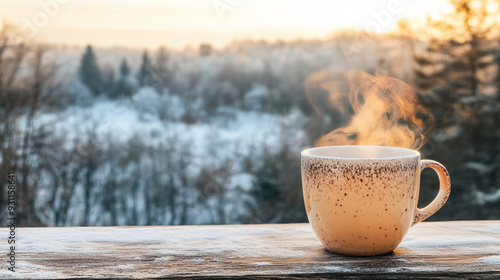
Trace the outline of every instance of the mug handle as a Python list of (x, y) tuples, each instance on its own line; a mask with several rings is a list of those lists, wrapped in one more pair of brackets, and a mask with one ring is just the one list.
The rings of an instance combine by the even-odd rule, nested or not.
[(431, 168), (437, 173), (439, 180), (440, 185), (438, 194), (430, 204), (420, 210), (417, 206), (412, 226), (426, 219), (432, 215), (440, 209), (444, 205), (448, 198), (450, 194), (451, 190), (451, 183), (449, 174), (445, 167), (437, 161), (429, 160), (421, 160), (420, 165), (420, 172), (426, 168)]

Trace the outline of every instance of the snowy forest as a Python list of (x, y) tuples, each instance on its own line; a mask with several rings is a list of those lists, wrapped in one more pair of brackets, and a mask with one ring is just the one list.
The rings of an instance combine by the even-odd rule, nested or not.
[[(148, 50), (50, 45), (24, 40), (20, 28), (5, 21), (0, 28), (0, 184), (6, 187), (8, 171), (17, 175), (17, 215), (20, 226), (82, 226), (221, 224), (306, 222), (300, 175), (300, 151), (314, 145), (320, 137), (345, 124), (351, 109), (343, 100), (332, 100), (323, 86), (310, 84), (321, 79), (343, 88), (342, 80), (351, 69), (396, 78), (412, 86), (420, 104), (426, 111), (426, 142), (420, 149), (422, 157), (437, 160), (448, 168), (452, 181), (452, 193), (447, 204), (429, 220), (500, 219), (500, 53), (499, 12), (488, 10), (484, 1), (453, 1), (454, 12), (418, 27), (407, 21), (400, 21), (397, 32), (378, 35), (361, 31), (337, 31), (329, 39), (284, 41), (236, 41), (222, 48), (215, 48), (209, 43), (180, 50), (170, 49), (166, 46)], [(420, 206), (426, 205), (437, 194), (438, 184), (434, 172), (426, 170), (422, 175)], [(6, 210), (8, 189), (1, 188), (0, 205)], [(5, 218), (7, 213), (2, 209), (0, 217)]]

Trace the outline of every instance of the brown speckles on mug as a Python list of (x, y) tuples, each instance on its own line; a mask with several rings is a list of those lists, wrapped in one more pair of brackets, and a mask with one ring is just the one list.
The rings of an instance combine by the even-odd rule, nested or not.
[(423, 219), (429, 216), (418, 215), (419, 211), (416, 206), (420, 181), (420, 156), (417, 152), (405, 149), (382, 147), (377, 147), (395, 156), (390, 157), (385, 155), (371, 158), (355, 155), (360, 154), (359, 149), (369, 149), (368, 153), (380, 154), (377, 148), (357, 146), (327, 147), (321, 149), (336, 148), (350, 151), (341, 153), (344, 157), (335, 157), (334, 153), (329, 151), (320, 156), (302, 153), (302, 180), (305, 203), (309, 220), (316, 234), (328, 250), (339, 253), (354, 255), (375, 255), (388, 253), (397, 247), (410, 227), (419, 219)]

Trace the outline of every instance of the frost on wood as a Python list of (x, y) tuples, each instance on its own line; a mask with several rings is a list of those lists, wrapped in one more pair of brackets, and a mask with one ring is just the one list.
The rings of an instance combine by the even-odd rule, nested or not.
[[(356, 258), (333, 254), (324, 249), (308, 224), (240, 225), (210, 226), (138, 227), (84, 227), (62, 228), (22, 228), (17, 251), (21, 257), (18, 262), (18, 272), (14, 275), (5, 270), (0, 271), (0, 278), (19, 278), (23, 279), (42, 278), (56, 279), (85, 277), (138, 278), (161, 278), (209, 276), (214, 278), (221, 277), (262, 276), (287, 278), (294, 275), (304, 277), (323, 275), (332, 277), (377, 275), (414, 278), (435, 276), (454, 278), (459, 277), (479, 279), (486, 275), (490, 277), (500, 276), (499, 256), (500, 246), (500, 221), (477, 221), (473, 222), (424, 222), (412, 227), (400, 246), (391, 254), (373, 257)], [(4, 228), (0, 233), (6, 233)]]

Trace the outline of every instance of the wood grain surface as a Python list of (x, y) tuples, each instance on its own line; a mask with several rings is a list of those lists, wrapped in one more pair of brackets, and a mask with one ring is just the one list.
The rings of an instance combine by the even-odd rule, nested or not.
[[(16, 228), (16, 272), (9, 272), (5, 264), (8, 258), (4, 252), (3, 268), (0, 274), (0, 279), (39, 279), (43, 278), (58, 279), (95, 278), (130, 279), (161, 278), (183, 278), (228, 279), (237, 277), (241, 279), (291, 279), (304, 278), (325, 279), (330, 278), (365, 279), (431, 279), (469, 279), (500, 279), (500, 221), (465, 221), (461, 222), (425, 222), (412, 227), (401, 245), (391, 254), (373, 257), (350, 257), (330, 253), (323, 248), (313, 233), (309, 224), (276, 224), (254, 225), (200, 226), (130, 227)], [(1, 228), (0, 236), (8, 236), (7, 228)], [(2, 250), (7, 250), (7, 242), (4, 238)]]

